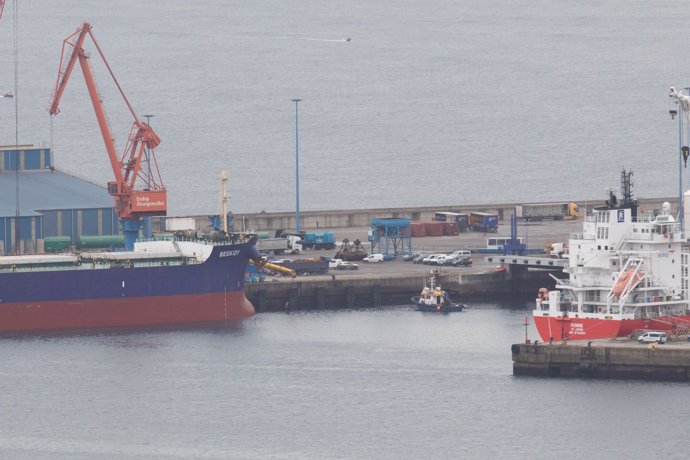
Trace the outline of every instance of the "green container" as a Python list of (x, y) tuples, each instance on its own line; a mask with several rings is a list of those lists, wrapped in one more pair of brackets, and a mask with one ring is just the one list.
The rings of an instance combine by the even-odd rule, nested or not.
[(111, 248), (119, 248), (124, 247), (124, 236), (120, 235), (105, 235), (101, 236), (79, 236), (77, 242), (77, 248), (82, 249)]
[(44, 237), (44, 252), (63, 252), (67, 250), (71, 244), (71, 238), (67, 236), (54, 236), (50, 237)]
[(266, 231), (258, 231), (257, 234), (259, 239), (261, 239), (261, 240), (270, 238), (270, 232)]

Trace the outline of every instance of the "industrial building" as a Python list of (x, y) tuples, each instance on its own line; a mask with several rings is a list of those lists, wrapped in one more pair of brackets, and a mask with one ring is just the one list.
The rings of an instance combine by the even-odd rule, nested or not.
[[(36, 148), (31, 145), (0, 147), (0, 254), (7, 255), (16, 253), (15, 241), (20, 240), (20, 253), (44, 253), (44, 239), (51, 237), (69, 237), (73, 246), (80, 236), (102, 236), (117, 235), (121, 233), (119, 220), (113, 206), (113, 200), (106, 188), (66, 173), (56, 170), (53, 166), (52, 153), (49, 148)], [(16, 219), (19, 214), (19, 237), (17, 237)]]

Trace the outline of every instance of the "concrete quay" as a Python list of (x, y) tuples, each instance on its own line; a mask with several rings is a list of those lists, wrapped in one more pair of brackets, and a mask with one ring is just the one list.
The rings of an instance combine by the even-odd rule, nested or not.
[[(546, 270), (528, 270), (522, 266), (503, 273), (492, 273), (498, 262), (489, 263), (482, 254), (473, 254), (473, 267), (437, 267), (398, 260), (375, 264), (358, 262), (359, 269), (355, 271), (330, 270), (329, 275), (303, 276), (292, 279), (284, 277), (267, 278), (263, 283), (249, 283), (245, 285), (245, 292), (258, 312), (308, 309), (366, 307), (409, 304), (412, 296), (417, 295), (429, 280), (432, 270), (438, 271), (437, 282), (450, 293), (454, 300), (465, 303), (490, 299), (513, 299), (523, 303), (534, 298), (540, 287), (553, 287), (553, 281)], [(543, 248), (546, 242), (567, 241), (569, 235), (581, 229), (581, 221), (545, 221), (520, 224), (519, 233), (526, 241), (529, 248)], [(485, 247), (487, 235), (473, 231), (455, 236), (412, 238), (412, 252), (447, 253), (457, 249), (469, 249)], [(333, 229), (337, 242), (347, 237), (351, 241), (357, 238), (366, 242), (368, 227)], [(289, 257), (334, 257), (336, 250), (306, 251), (301, 255)]]
[(626, 379), (685, 382), (690, 381), (690, 343), (683, 337), (674, 341), (670, 341), (665, 344), (641, 344), (628, 339), (562, 342), (556, 343), (536, 343), (513, 344), (511, 348), (513, 364), (513, 375), (520, 376), (607, 379)]

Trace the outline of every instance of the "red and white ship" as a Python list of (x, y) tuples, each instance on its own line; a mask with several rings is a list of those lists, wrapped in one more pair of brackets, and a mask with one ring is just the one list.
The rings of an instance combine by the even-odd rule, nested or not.
[(535, 325), (543, 341), (609, 338), (628, 336), (636, 330), (645, 329), (679, 331), (690, 329), (690, 303), (688, 299), (689, 274), (688, 251), (680, 225), (670, 213), (670, 203), (664, 203), (662, 211), (638, 214), (637, 202), (631, 197), (631, 173), (623, 170), (622, 177), (623, 198), (619, 201), (612, 191), (605, 207), (595, 208), (591, 216), (585, 218), (582, 233), (570, 236), (568, 261), (565, 270), (569, 278), (557, 280), (556, 290), (540, 289), (533, 315)]

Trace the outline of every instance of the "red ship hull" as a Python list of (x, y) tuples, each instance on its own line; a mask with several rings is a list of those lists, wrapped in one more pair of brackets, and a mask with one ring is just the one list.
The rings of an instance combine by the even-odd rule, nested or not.
[(86, 301), (69, 300), (25, 303), (0, 304), (0, 332), (16, 332), (81, 329), (94, 328), (109, 328), (141, 326), (153, 326), (202, 323), (236, 320), (251, 317), (254, 313), (254, 309), (242, 290), (223, 293), (219, 293), (131, 298), (90, 299)]
[(690, 316), (662, 317), (657, 320), (629, 319), (622, 320), (618, 319), (583, 318), (539, 316), (534, 316), (534, 323), (542, 341), (609, 339), (619, 337), (627, 337), (636, 330), (643, 329), (665, 331), (671, 331), (679, 328), (678, 324), (689, 324)]

